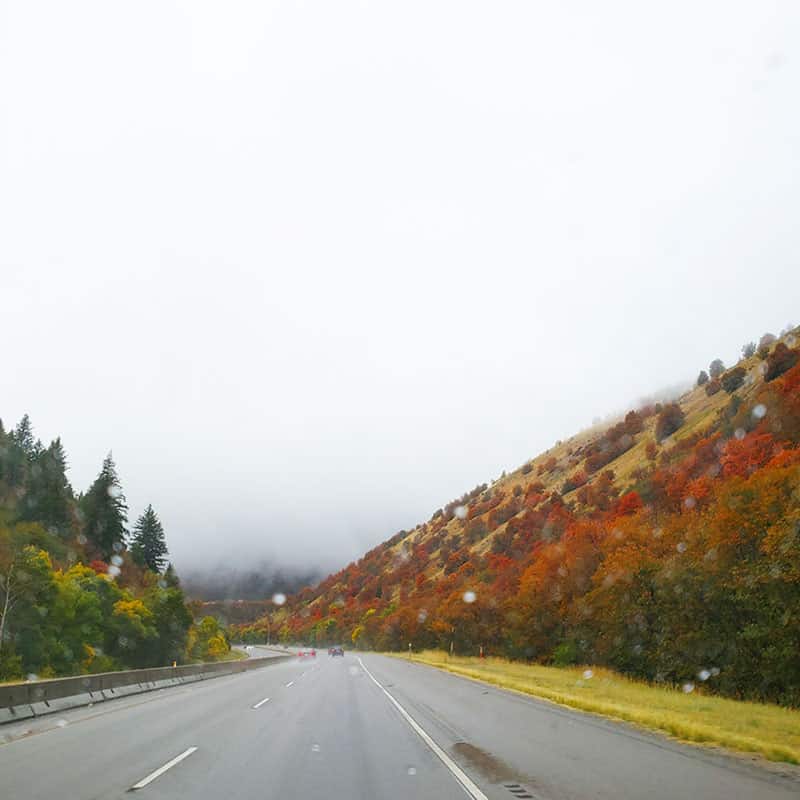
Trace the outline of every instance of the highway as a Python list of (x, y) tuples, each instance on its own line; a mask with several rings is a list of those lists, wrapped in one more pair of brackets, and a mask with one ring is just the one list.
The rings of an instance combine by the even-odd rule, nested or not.
[(401, 798), (522, 800), (620, 800), (692, 798), (696, 800), (787, 800), (800, 794), (797, 769), (761, 768), (750, 761), (684, 745), (622, 725), (463, 679), (417, 664), (370, 654), (330, 657), (322, 650), (315, 659), (297, 659), (240, 674), (135, 696), (0, 727), (0, 796), (5, 800), (103, 800), (113, 798), (220, 800), (278, 798), (397, 800)]

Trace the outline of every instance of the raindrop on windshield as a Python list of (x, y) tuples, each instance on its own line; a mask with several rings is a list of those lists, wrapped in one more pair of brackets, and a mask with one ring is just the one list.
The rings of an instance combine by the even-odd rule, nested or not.
[(272, 596), (272, 601), (277, 605), (281, 606), (286, 603), (286, 595), (282, 593), (278, 592)]
[(123, 559), (120, 555), (115, 555), (111, 557), (111, 563), (116, 566), (121, 566), (123, 563)]
[(476, 595), (474, 591), (469, 590), (463, 593), (463, 598), (464, 602), (469, 603), (474, 603), (476, 599)]
[(455, 508), (454, 513), (457, 518), (462, 520), (467, 517), (467, 510), (466, 506), (460, 505)]
[(734, 435), (737, 440), (741, 440), (745, 437), (746, 433), (744, 429), (742, 428), (737, 428), (734, 433)]
[(592, 678), (594, 674), (592, 670), (591, 669), (587, 669), (583, 671), (583, 679), (588, 680)]
[(704, 682), (711, 677), (711, 672), (706, 669), (701, 669), (697, 675), (698, 679)]
[(413, 776), (417, 774), (417, 770), (415, 767), (411, 766), (407, 768), (407, 773), (409, 776)]
[(694, 683), (690, 682), (685, 682), (682, 687), (682, 691), (687, 694), (693, 692), (695, 687)]
[(423, 623), (427, 620), (428, 613), (426, 609), (421, 609), (418, 614), (417, 618), (419, 623)]
[(752, 415), (757, 419), (762, 419), (766, 415), (767, 411), (765, 404), (757, 404), (752, 411)]
[(114, 565), (108, 567), (107, 573), (112, 577), (116, 577), (120, 575), (121, 571), (119, 567)]

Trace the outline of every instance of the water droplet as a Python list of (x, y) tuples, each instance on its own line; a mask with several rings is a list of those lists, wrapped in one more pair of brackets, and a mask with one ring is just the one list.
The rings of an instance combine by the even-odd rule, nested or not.
[(123, 563), (123, 559), (120, 555), (115, 555), (111, 557), (111, 563), (116, 566), (121, 566)]
[(464, 602), (469, 603), (474, 603), (476, 600), (476, 592), (469, 590), (463, 593), (463, 598)]
[(588, 680), (592, 678), (594, 674), (592, 670), (590, 669), (585, 669), (582, 675), (585, 680)]
[(114, 565), (108, 567), (107, 573), (112, 577), (116, 577), (120, 575), (121, 571), (119, 567)]
[(695, 497), (689, 496), (684, 499), (684, 506), (688, 509), (692, 509), (696, 507), (696, 502)]
[(321, 750), (321, 748), (319, 744), (313, 744), (311, 749), (312, 749), (313, 752), (320, 752)]
[(697, 674), (698, 679), (704, 682), (711, 677), (711, 672), (706, 669), (701, 669)]
[(77, 538), (78, 543), (82, 545), (85, 545), (88, 541), (86, 536), (82, 534), (79, 534)]
[(355, 676), (359, 675), (359, 671), (358, 667), (352, 665), (348, 667), (348, 670), (351, 676)]
[(109, 497), (115, 498), (119, 498), (122, 494), (120, 486), (114, 485), (110, 485), (107, 490)]
[(59, 719), (56, 723), (57, 727), (63, 728), (67, 726), (68, 725), (68, 721), (64, 719)]
[(38, 680), (38, 676), (37, 674), (32, 672), (27, 674), (26, 679), (29, 681), (36, 681)]
[(712, 667), (709, 671), (711, 676), (718, 676), (720, 673), (720, 669), (716, 667)]
[(273, 594), (272, 599), (273, 603), (277, 605), (281, 606), (285, 604), (287, 599), (285, 594), (280, 592)]
[(734, 433), (734, 435), (737, 440), (741, 440), (745, 437), (746, 433), (744, 429), (742, 428), (737, 428)]
[(421, 609), (418, 614), (417, 617), (419, 623), (423, 623), (426, 621), (428, 614), (427, 610), (423, 609)]
[(676, 549), (679, 553), (683, 553), (685, 552), (687, 548), (687, 544), (684, 542), (680, 542), (676, 545)]
[(410, 776), (414, 776), (417, 774), (417, 770), (415, 767), (411, 766), (407, 768), (407, 774)]
[(752, 411), (752, 416), (757, 419), (762, 419), (766, 415), (767, 411), (765, 404), (757, 404)]
[(454, 513), (457, 518), (462, 520), (466, 519), (468, 511), (466, 506), (460, 505), (455, 508)]
[(693, 692), (695, 687), (694, 683), (690, 682), (685, 682), (682, 687), (682, 691), (687, 694)]

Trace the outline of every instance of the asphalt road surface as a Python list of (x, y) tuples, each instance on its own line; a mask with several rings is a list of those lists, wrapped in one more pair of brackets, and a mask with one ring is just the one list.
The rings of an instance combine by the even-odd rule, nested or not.
[(373, 655), (330, 657), (322, 650), (315, 659), (294, 660), (236, 675), (122, 699), (0, 727), (0, 797), (7, 800), (102, 800), (108, 798), (220, 800), (276, 798), (395, 800), (401, 798), (522, 800), (634, 799), (783, 800), (800, 796), (797, 770), (764, 769), (746, 760), (687, 746), (619, 724), (479, 684), (420, 665)]

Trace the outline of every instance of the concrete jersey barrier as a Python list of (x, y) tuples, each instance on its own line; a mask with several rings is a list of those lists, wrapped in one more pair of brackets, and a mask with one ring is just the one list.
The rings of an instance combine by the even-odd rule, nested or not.
[(0, 724), (28, 718), (137, 693), (179, 684), (244, 672), (289, 660), (292, 655), (282, 655), (237, 661), (208, 663), (121, 671), (0, 685)]

